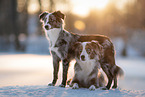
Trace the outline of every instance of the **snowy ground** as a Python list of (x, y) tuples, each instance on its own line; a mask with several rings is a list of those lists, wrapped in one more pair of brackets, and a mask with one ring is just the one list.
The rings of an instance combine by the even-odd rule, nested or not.
[[(109, 90), (102, 90), (98, 89), (94, 91), (90, 91), (87, 89), (82, 89), (74, 90), (68, 87), (66, 88), (61, 88), (57, 86), (61, 83), (61, 79), (62, 73), (61, 75), (62, 69), (61, 71), (62, 66), (60, 66), (59, 77), (59, 79), (56, 86), (54, 87), (48, 87), (47, 85), (52, 79), (52, 60), (51, 56), (47, 55), (40, 55), (20, 54), (1, 54), (0, 57), (0, 96), (41, 96), (46, 97), (44, 96), (55, 97), (68, 97), (66, 96), (72, 97), (76, 97), (80, 96), (89, 97), (103, 96), (108, 97), (135, 97), (133, 96), (141, 97), (145, 97), (145, 83), (144, 85), (145, 79), (145, 62), (144, 58), (117, 58), (116, 63), (121, 67), (122, 67), (125, 73), (124, 79), (119, 79), (119, 88), (114, 90), (113, 89)], [(73, 75), (73, 65), (70, 66), (69, 72), (68, 79), (72, 77)]]

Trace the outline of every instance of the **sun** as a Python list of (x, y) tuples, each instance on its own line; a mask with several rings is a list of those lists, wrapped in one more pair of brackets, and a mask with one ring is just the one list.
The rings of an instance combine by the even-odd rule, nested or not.
[(87, 16), (90, 10), (93, 9), (102, 10), (106, 7), (109, 2), (109, 0), (71, 0), (71, 1), (73, 5), (72, 12), (78, 15), (83, 16)]

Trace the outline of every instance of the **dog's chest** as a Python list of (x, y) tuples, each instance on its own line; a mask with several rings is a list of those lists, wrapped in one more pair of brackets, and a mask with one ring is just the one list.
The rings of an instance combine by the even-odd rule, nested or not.
[(81, 68), (81, 70), (79, 71), (77, 71), (77, 76), (78, 74), (79, 79), (83, 80), (87, 80), (87, 79), (91, 73), (94, 69), (96, 64), (96, 60), (90, 60), (88, 61), (83, 61), (85, 62), (81, 61), (77, 61)]
[(59, 36), (59, 34), (61, 30), (62, 29), (52, 29), (48, 31), (47, 30), (47, 35), (45, 35), (49, 38), (50, 42), (50, 46), (53, 47), (54, 47), (55, 44)]
[(58, 47), (55, 47), (55, 45), (58, 39), (60, 31), (62, 30), (57, 28), (56, 29), (52, 29), (48, 31), (47, 31), (46, 35), (49, 41), (50, 45), (50, 50), (55, 52), (58, 56), (60, 59), (61, 57), (61, 55), (58, 51)]

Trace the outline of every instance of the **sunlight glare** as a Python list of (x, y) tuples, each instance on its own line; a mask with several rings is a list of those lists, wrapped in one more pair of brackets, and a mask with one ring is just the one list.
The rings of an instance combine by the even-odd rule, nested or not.
[[(71, 0), (71, 1), (73, 5), (72, 13), (73, 11), (73, 13), (81, 16), (85, 16), (84, 17), (88, 15), (89, 11), (89, 6), (86, 1), (82, 0)], [(83, 3), (83, 4), (82, 5), (82, 3)]]
[(73, 5), (73, 7), (72, 12), (76, 14), (84, 17), (88, 15), (91, 9), (92, 10), (93, 9), (102, 10), (106, 7), (109, 2), (109, 0), (84, 0), (86, 1), (82, 0), (73, 0), (71, 1)]
[(104, 8), (105, 8), (109, 1), (110, 0), (93, 0), (92, 5), (91, 3), (92, 7), (96, 8), (100, 10)]
[(79, 20), (75, 21), (74, 25), (76, 29), (81, 30), (79, 31), (83, 31), (85, 28), (85, 23), (82, 21)]
[(28, 13), (33, 14), (37, 13), (40, 9), (40, 4), (39, 6), (38, 0), (30, 0), (28, 4)]
[[(126, 3), (127, 5), (129, 1), (129, 5), (130, 4), (135, 2), (135, 0), (118, 0), (120, 1), (116, 2), (116, 6), (117, 8), (122, 10), (126, 5)], [(114, 1), (115, 3), (115, 0)]]

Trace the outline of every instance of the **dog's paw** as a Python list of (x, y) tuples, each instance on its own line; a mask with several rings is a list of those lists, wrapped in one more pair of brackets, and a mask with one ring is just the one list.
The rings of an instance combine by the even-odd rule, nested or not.
[(54, 84), (53, 83), (49, 83), (48, 86), (54, 86)]
[(93, 85), (92, 84), (89, 88), (89, 90), (94, 91), (96, 90), (96, 87)]
[(74, 83), (72, 89), (79, 89), (79, 87), (77, 83)]
[(118, 87), (115, 85), (114, 84), (112, 88), (115, 89)]
[(65, 85), (61, 84), (60, 83), (59, 87), (65, 87)]
[(106, 87), (102, 87), (101, 90), (110, 90)]

